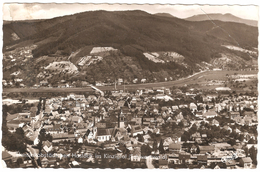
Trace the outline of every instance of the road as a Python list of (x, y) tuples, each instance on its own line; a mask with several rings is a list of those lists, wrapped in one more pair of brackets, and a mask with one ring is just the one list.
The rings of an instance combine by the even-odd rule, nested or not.
[[(168, 88), (174, 86), (181, 86), (185, 84), (194, 83), (196, 83), (196, 79), (197, 79), (204, 74), (213, 72), (215, 71), (202, 71), (204, 72), (197, 73), (186, 78), (181, 79), (173, 81), (164, 82), (150, 83), (135, 84), (123, 85), (117, 85), (117, 90), (124, 90), (124, 86), (126, 90), (133, 90), (143, 88), (151, 88), (151, 87), (155, 88), (164, 87)], [(34, 89), (30, 88), (3, 88), (3, 93), (20, 92), (78, 92), (93, 91), (93, 89), (89, 87), (84, 87), (86, 88), (38, 88)], [(103, 91), (105, 91), (110, 90), (110, 91), (114, 90), (114, 86), (103, 86), (101, 87), (95, 86), (99, 89)]]
[(151, 156), (148, 156), (146, 159), (146, 164), (148, 169), (154, 169), (154, 167), (152, 163), (152, 159), (153, 160)]

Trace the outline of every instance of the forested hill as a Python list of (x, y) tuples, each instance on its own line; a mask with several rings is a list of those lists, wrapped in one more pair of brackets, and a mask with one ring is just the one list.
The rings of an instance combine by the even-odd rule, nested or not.
[(184, 20), (193, 21), (199, 21), (214, 20), (218, 20), (226, 22), (234, 22), (238, 23), (247, 24), (247, 25), (257, 27), (258, 25), (258, 21), (245, 19), (240, 18), (233, 15), (229, 13), (225, 14), (213, 13), (209, 14), (205, 14), (195, 15), (187, 18)]
[[(222, 45), (230, 45), (251, 50), (258, 46), (258, 28), (234, 22), (228, 22), (214, 21), (215, 25), (210, 21), (189, 21), (165, 15), (153, 15), (142, 11), (136, 10), (134, 11), (116, 11), (112, 12), (104, 11), (95, 11), (85, 12), (67, 16), (44, 20), (24, 21), (4, 22), (3, 29), (4, 53), (15, 49), (20, 46), (25, 46), (36, 45), (37, 47), (32, 50), (33, 60), (31, 60), (37, 68), (49, 65), (44, 63), (34, 63), (39, 58), (44, 56), (53, 57), (61, 56), (66, 57), (72, 56), (68, 59), (77, 66), (80, 59), (77, 58), (89, 55), (93, 47), (112, 47), (120, 51), (114, 57), (104, 58), (101, 64), (94, 64), (100, 70), (90, 72), (90, 67), (80, 67), (80, 72), (84, 71), (91, 75), (99, 72), (106, 71), (112, 63), (114, 68), (123, 67), (118, 65), (124, 65), (129, 69), (129, 73), (140, 72), (130, 75), (133, 79), (136, 75), (151, 76), (153, 72), (161, 72), (160, 77), (181, 74), (189, 75), (194, 70), (199, 70), (195, 64), (205, 62), (211, 63), (212, 59), (221, 57), (221, 53), (231, 53), (231, 51)], [(149, 52), (155, 52), (164, 58), (165, 53), (175, 54), (179, 57), (183, 57), (183, 63), (178, 63), (170, 61), (166, 58), (167, 63), (155, 63), (143, 54)], [(235, 56), (241, 56), (242, 59), (249, 60), (248, 55), (237, 52)], [(78, 55), (70, 56), (75, 52), (79, 52)], [(171, 73), (171, 69), (176, 71)], [(131, 59), (123, 59), (129, 57)], [(128, 65), (132, 62), (132, 66)]]

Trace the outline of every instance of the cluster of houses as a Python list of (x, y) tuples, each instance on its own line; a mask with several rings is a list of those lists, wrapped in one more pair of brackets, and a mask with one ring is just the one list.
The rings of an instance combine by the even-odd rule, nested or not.
[[(16, 114), (8, 114), (7, 119), (7, 126), (9, 131), (13, 132), (18, 128), (22, 128), (26, 136), (32, 141), (31, 152), (39, 152), (46, 155), (50, 153), (56, 156), (37, 156), (41, 163), (41, 167), (65, 167), (60, 165), (64, 163), (70, 167), (79, 166), (86, 164), (95, 164), (97, 169), (102, 161), (94, 156), (101, 151), (122, 157), (127, 149), (128, 153), (127, 160), (132, 163), (142, 163), (149, 167), (162, 168), (181, 168), (183, 164), (189, 165), (195, 168), (253, 168), (252, 159), (243, 153), (242, 145), (238, 144), (234, 146), (226, 143), (207, 143), (207, 135), (195, 132), (188, 141), (184, 142), (182, 138), (185, 129), (187, 131), (195, 124), (212, 121), (208, 124), (222, 127), (228, 130), (232, 129), (228, 126), (220, 126), (219, 122), (215, 119), (224, 110), (229, 113), (227, 117), (242, 126), (246, 125), (250, 126), (257, 125), (257, 118), (256, 114), (257, 108), (256, 97), (243, 96), (233, 97), (222, 97), (218, 103), (212, 103), (213, 95), (203, 96), (203, 103), (192, 102), (185, 104), (169, 106), (160, 106), (158, 101), (168, 102), (175, 99), (168, 89), (144, 89), (133, 94), (122, 92), (114, 92), (108, 97), (104, 97), (96, 95), (89, 95), (85, 97), (84, 95), (70, 94), (65, 97), (55, 97), (46, 99), (45, 107), (37, 115), (37, 108), (33, 107)], [(15, 162), (21, 155), (5, 150), (3, 154), (3, 159), (6, 163), (11, 160)], [(173, 132), (165, 130), (164, 125), (173, 123), (178, 124), (183, 123), (180, 129)], [(51, 140), (42, 141), (39, 136), (42, 131), (52, 136)], [(21, 167), (30, 167), (33, 162), (24, 158)], [(182, 109), (189, 110), (193, 116), (193, 120), (186, 118), (186, 114), (183, 114)], [(152, 157), (153, 161), (149, 161), (147, 157), (143, 159), (143, 155)], [(249, 137), (254, 139), (258, 136), (248, 133)], [(240, 112), (246, 108), (252, 111), (245, 111), (242, 116)], [(150, 147), (148, 155), (144, 147), (146, 146)], [(75, 157), (76, 153), (78, 155), (85, 155), (84, 158)], [(115, 156), (110, 156), (107, 161), (112, 160)], [(197, 94), (184, 94), (193, 97)], [(36, 145), (42, 144), (40, 150)], [(68, 160), (63, 156), (72, 157)]]

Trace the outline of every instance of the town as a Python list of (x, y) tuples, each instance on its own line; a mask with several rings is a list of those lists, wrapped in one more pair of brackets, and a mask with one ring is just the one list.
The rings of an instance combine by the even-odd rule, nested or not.
[(258, 38), (259, 10), (257, 5), (243, 5), (228, 4), (224, 5), (172, 4), (128, 4), (54, 3), (34, 3), (3, 3), (2, 88), (2, 164), (3, 168), (49, 169), (155, 169), (257, 169), (258, 131)]
[(172, 168), (177, 169), (181, 168), (198, 169), (239, 169), (256, 168), (257, 162), (257, 135), (258, 115), (257, 94), (253, 92), (240, 92), (224, 89), (204, 89), (194, 88), (188, 85), (177, 87), (143, 88), (134, 90), (102, 91), (93, 86), (95, 91), (80, 93), (65, 93), (59, 96), (38, 97), (33, 101), (25, 97), (18, 101), (13, 100), (3, 101), (3, 135), (2, 144), (3, 148), (2, 157), (7, 167), (12, 168), (143, 168), (158, 168), (163, 169)]

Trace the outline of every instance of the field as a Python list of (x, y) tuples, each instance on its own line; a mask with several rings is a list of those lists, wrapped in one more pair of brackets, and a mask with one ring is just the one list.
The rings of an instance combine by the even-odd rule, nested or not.
[(204, 76), (200, 78), (199, 79), (198, 81), (207, 79), (214, 80), (227, 80), (226, 74), (227, 76), (227, 74), (230, 75), (234, 75), (235, 73), (240, 74), (256, 74), (259, 72), (255, 71), (212, 71), (208, 72), (201, 76)]

